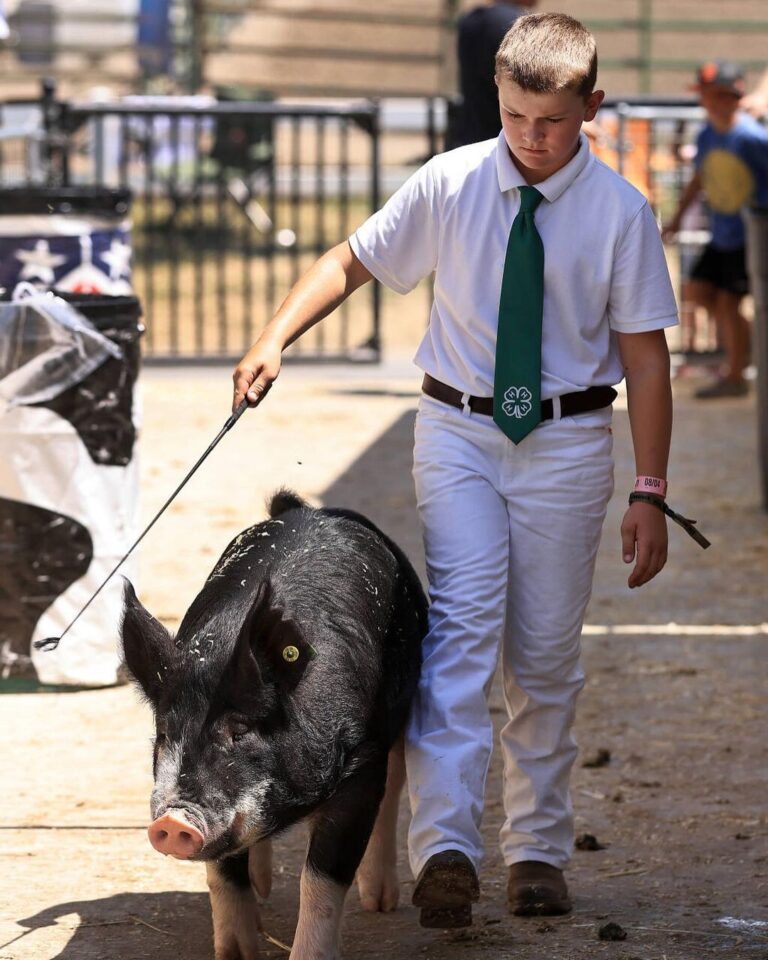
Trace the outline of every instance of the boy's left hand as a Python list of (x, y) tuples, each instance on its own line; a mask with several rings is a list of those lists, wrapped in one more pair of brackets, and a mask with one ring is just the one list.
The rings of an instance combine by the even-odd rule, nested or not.
[(630, 563), (635, 559), (635, 565), (628, 579), (628, 587), (634, 588), (645, 584), (658, 574), (666, 563), (668, 540), (665, 514), (655, 506), (649, 503), (635, 502), (629, 507), (624, 516), (621, 527), (622, 551), (624, 563)]

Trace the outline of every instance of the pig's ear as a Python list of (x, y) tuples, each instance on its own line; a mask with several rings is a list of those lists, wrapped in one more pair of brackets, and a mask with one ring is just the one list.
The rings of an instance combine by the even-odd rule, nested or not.
[(248, 644), (258, 668), (263, 683), (276, 692), (290, 692), (295, 688), (314, 654), (314, 650), (304, 637), (298, 624), (287, 615), (275, 596), (268, 583), (244, 628)]
[(260, 625), (260, 632), (252, 634), (251, 643), (264, 676), (275, 682), (281, 691), (290, 692), (297, 686), (315, 653), (314, 649), (305, 638), (298, 624), (293, 620), (280, 607), (271, 607), (265, 614)]
[(284, 611), (274, 603), (274, 598), (269, 584), (264, 583), (245, 620), (238, 638), (231, 681), (238, 688), (233, 693), (239, 703), (253, 702), (252, 713), (269, 712), (277, 703), (273, 695), (293, 690), (300, 680), (314, 651), (303, 637), (297, 625), (285, 616)]
[(173, 641), (169, 632), (145, 609), (136, 596), (133, 586), (128, 580), (124, 578), (124, 609), (121, 629), (124, 661), (130, 672), (150, 701), (155, 704), (166, 681), (172, 657)]
[(267, 589), (265, 584), (260, 589), (241, 626), (234, 649), (233, 655), (224, 677), (223, 689), (228, 700), (232, 703), (237, 704), (239, 709), (247, 713), (253, 713), (256, 704), (261, 703), (261, 693), (263, 686), (261, 673), (250, 642), (255, 623), (262, 613), (266, 598)]

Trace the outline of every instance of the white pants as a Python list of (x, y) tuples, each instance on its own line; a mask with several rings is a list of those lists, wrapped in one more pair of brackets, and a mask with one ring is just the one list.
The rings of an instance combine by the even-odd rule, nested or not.
[(416, 876), (430, 856), (445, 849), (460, 849), (478, 866), (483, 852), (480, 827), (493, 734), (487, 699), (501, 649), (504, 689), (508, 720), (500, 735), (504, 766), (504, 823), (499, 834), (505, 864), (534, 859), (563, 868), (573, 851), (573, 819), (568, 780), (577, 749), (571, 733), (577, 696), (585, 680), (580, 664), (580, 633), (589, 597), (602, 526), (613, 487), (612, 437), (607, 413), (544, 422), (516, 447), (487, 416), (468, 413), (422, 396), (415, 428), (414, 477), (425, 546), (430, 597), (429, 631), (425, 640), (423, 671), (406, 738), (406, 756), (412, 816), (409, 839), (410, 864)]

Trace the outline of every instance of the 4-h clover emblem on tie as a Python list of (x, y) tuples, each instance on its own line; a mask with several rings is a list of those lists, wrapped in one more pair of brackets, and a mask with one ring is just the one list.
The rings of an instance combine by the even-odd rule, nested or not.
[(507, 389), (504, 394), (504, 401), (502, 404), (502, 408), (505, 414), (518, 419), (522, 419), (530, 413), (532, 405), (532, 395), (530, 390), (526, 386), (518, 387), (513, 386)]

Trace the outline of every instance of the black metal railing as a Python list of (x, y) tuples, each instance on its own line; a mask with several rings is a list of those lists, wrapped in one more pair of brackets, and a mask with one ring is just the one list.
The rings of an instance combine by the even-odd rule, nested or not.
[[(146, 357), (165, 360), (228, 360), (243, 355), (301, 273), (328, 248), (346, 238), (379, 204), (379, 108), (373, 101), (344, 105), (289, 105), (266, 102), (222, 102), (207, 98), (124, 98), (120, 102), (100, 104), (58, 101), (49, 86), (41, 104), (42, 131), (18, 158), (23, 169), (2, 169), (2, 181), (41, 178), (48, 186), (99, 186), (126, 189), (132, 193), (133, 287), (143, 303), (147, 327)], [(290, 356), (310, 360), (377, 361), (380, 356), (380, 291), (375, 283), (366, 298), (356, 298), (354, 310), (345, 306), (290, 348)], [(34, 169), (26, 160), (35, 154)]]
[[(299, 105), (225, 102), (196, 98), (128, 98), (107, 105), (59, 102), (49, 86), (37, 108), (41, 122), (31, 131), (2, 117), (12, 136), (0, 140), (0, 185), (23, 182), (126, 187), (133, 191), (133, 286), (143, 302), (147, 319), (147, 358), (209, 361), (237, 357), (252, 342), (298, 277), (330, 246), (343, 240), (427, 157), (443, 149), (450, 109), (441, 97), (380, 107), (374, 102)], [(693, 150), (704, 113), (693, 99), (625, 98), (606, 101), (598, 117), (599, 123), (592, 150), (646, 194), (661, 224), (669, 220), (693, 169)], [(291, 355), (309, 360), (379, 360), (381, 352), (382, 307), (380, 286), (374, 283), (290, 348)], [(667, 252), (680, 299), (682, 323), (670, 336), (670, 347), (682, 357), (705, 358), (718, 348), (713, 319), (685, 301), (686, 274), (709, 234), (706, 209), (691, 216)], [(409, 347), (426, 321), (427, 303), (404, 307), (387, 314), (387, 342)]]

